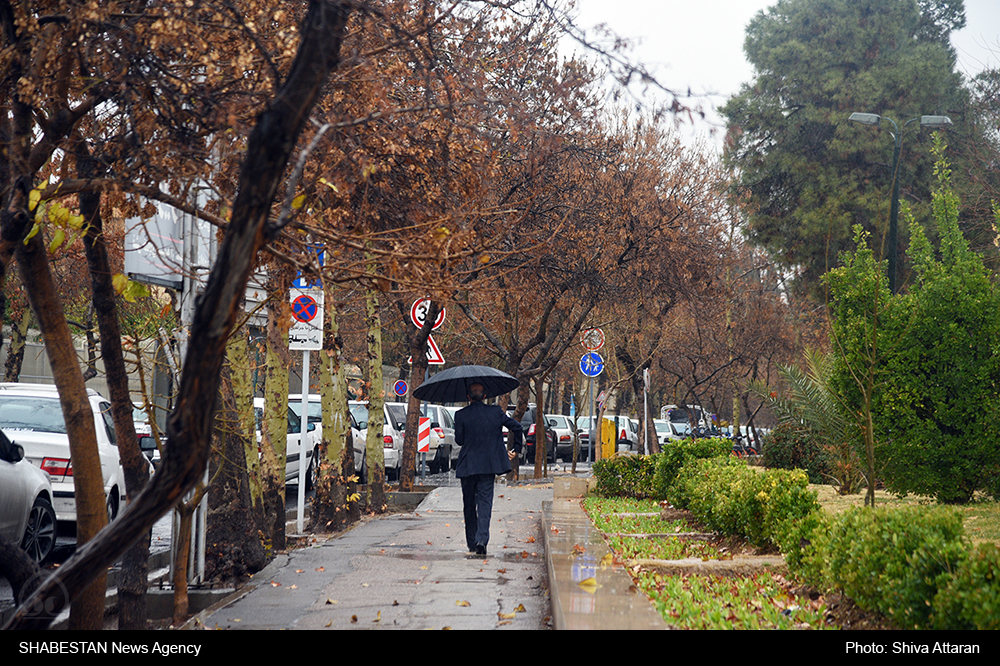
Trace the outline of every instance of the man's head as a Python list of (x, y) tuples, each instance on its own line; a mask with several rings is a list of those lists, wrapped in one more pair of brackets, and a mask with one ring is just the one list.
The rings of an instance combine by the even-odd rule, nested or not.
[(485, 387), (479, 383), (474, 383), (468, 386), (467, 394), (470, 401), (481, 401), (485, 399)]

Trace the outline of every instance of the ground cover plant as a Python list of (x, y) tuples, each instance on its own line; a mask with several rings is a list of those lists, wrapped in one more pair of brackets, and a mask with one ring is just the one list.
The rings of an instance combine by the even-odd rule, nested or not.
[(748, 576), (666, 576), (655, 572), (643, 571), (635, 575), (636, 585), (649, 596), (657, 610), (669, 625), (685, 629), (819, 629), (830, 628), (825, 619), (825, 607), (822, 603), (798, 598), (791, 590), (792, 586), (783, 578), (768, 571)]

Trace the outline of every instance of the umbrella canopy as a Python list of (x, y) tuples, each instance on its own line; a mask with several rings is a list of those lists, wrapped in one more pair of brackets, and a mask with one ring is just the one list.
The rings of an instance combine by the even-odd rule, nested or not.
[(468, 386), (477, 383), (485, 387), (485, 397), (490, 398), (505, 394), (517, 388), (519, 384), (518, 380), (509, 374), (488, 366), (472, 365), (466, 365), (450, 368), (438, 373), (422, 384), (414, 391), (414, 395), (421, 400), (438, 403), (467, 402)]

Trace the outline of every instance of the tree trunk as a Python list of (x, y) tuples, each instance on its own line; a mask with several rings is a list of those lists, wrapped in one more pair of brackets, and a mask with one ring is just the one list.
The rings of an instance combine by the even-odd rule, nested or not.
[[(77, 549), (77, 553), (16, 610), (6, 628), (44, 628), (52, 618), (28, 618), (28, 610), (40, 603), (59, 610), (66, 602), (61, 591), (75, 597), (95, 579), (103, 587), (104, 570), (201, 478), (207, 463), (211, 430), (225, 344), (235, 326), (238, 305), (257, 254), (276, 231), (266, 228), (269, 211), (288, 159), (331, 70), (338, 64), (340, 48), (350, 10), (348, 3), (312, 0), (301, 28), (299, 46), (289, 74), (264, 111), (247, 142), (247, 154), (240, 171), (238, 190), (229, 225), (204, 291), (198, 299), (176, 405), (167, 422), (168, 442), (162, 463), (145, 491), (120, 515), (115, 528)], [(27, 191), (15, 205), (13, 216), (2, 210), (0, 268), (6, 270), (10, 236), (20, 222), (27, 223)], [(27, 228), (23, 227), (14, 244), (18, 245)]]
[(42, 571), (35, 561), (16, 543), (9, 542), (0, 535), (0, 578), (6, 579), (10, 584), (14, 601), (17, 602), (32, 591), (32, 586), (36, 587), (40, 580), (37, 575)]
[(367, 477), (366, 481), (368, 490), (367, 503), (368, 510), (377, 513), (385, 512), (386, 505), (383, 435), (385, 398), (383, 384), (382, 366), (383, 360), (378, 293), (372, 285), (367, 291), (366, 306), (368, 333), (367, 339), (370, 387), (369, 396), (369, 424), (366, 443)]
[(248, 336), (246, 328), (242, 328), (231, 337), (227, 347), (227, 353), (238, 427), (243, 445), (243, 467), (246, 472), (249, 507), (254, 523), (259, 531), (264, 524), (263, 495), (263, 487), (261, 479), (261, 463), (255, 436), (256, 422), (253, 406), (253, 391), (248, 343)]
[(357, 483), (347, 480), (354, 475), (353, 446), (347, 400), (346, 371), (341, 361), (343, 343), (339, 335), (339, 325), (335, 300), (327, 289), (324, 311), (326, 319), (324, 326), (323, 350), (320, 354), (320, 389), (322, 402), (323, 436), (319, 449), (315, 494), (311, 505), (310, 522), (312, 531), (327, 532), (340, 530), (359, 519), (358, 502), (348, 502), (347, 497), (356, 493)]
[[(26, 291), (43, 336), (64, 416), (74, 471), (74, 489), (77, 520), (77, 544), (83, 544), (94, 538), (107, 522), (104, 487), (93, 414), (62, 303), (53, 280), (41, 234), (37, 234), (26, 243), (18, 244), (16, 255), (22, 283), (32, 286)], [(86, 590), (73, 597), (70, 616), (70, 629), (102, 629), (103, 623), (107, 572), (102, 570), (92, 577)]]
[(535, 379), (535, 392), (536, 400), (535, 423), (535, 445), (534, 478), (544, 478), (547, 459), (546, 451), (547, 447), (547, 433), (545, 427), (545, 420), (543, 411), (544, 399), (543, 393), (544, 381), (544, 376), (538, 374)]
[[(234, 585), (262, 569), (266, 562), (265, 554), (253, 515), (245, 458), (246, 440), (253, 439), (253, 431), (246, 429), (239, 412), (232, 377), (231, 363), (223, 365), (219, 413), (216, 418), (215, 444), (210, 465), (211, 490), (208, 494), (208, 504), (206, 546), (206, 578)], [(230, 359), (239, 362), (239, 345), (230, 344), (227, 351)], [(237, 331), (233, 339), (241, 337), (241, 331)]]
[(21, 307), (19, 316), (12, 310), (11, 317), (14, 324), (11, 328), (11, 337), (5, 362), (5, 382), (18, 382), (26, 346), (27, 335), (30, 319), (30, 308)]
[[(269, 302), (266, 343), (265, 398), (261, 445), (262, 453), (262, 482), (264, 490), (264, 503), (265, 525), (263, 530), (275, 551), (285, 549), (285, 488), (289, 403), (289, 368), (291, 362), (288, 337), (289, 322), (284, 321), (283, 314), (285, 310), (280, 307), (287, 299), (290, 282), (285, 269), (272, 270), (270, 282), (270, 292), (275, 297)], [(301, 425), (305, 427), (306, 417)]]
[[(110, 264), (103, 228), (103, 219), (100, 213), (100, 194), (96, 192), (84, 192), (79, 195), (80, 212), (85, 221), (87, 230), (83, 238), (91, 280), (92, 302), (100, 333), (100, 345), (112, 407), (111, 411), (117, 437), (119, 454), (124, 471), (127, 494), (130, 501), (139, 495), (149, 479), (149, 463), (140, 448), (134, 426), (128, 375), (125, 364), (121, 333)], [(148, 584), (149, 532), (130, 548), (122, 562), (121, 581), (118, 586), (119, 604), (119, 629), (136, 630), (146, 629), (146, 593)], [(82, 177), (92, 177), (94, 169), (87, 148), (81, 142), (77, 150), (77, 168)]]

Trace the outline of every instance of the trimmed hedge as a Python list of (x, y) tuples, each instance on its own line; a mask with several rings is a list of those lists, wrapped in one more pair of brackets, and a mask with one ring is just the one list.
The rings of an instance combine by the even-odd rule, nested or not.
[[(944, 609), (934, 619), (934, 601), (941, 590), (949, 585), (967, 557), (967, 548), (959, 512), (944, 507), (866, 508), (854, 507), (835, 516), (823, 514), (817, 522), (795, 533), (801, 540), (796, 544), (794, 538), (785, 543), (789, 551), (788, 562), (790, 567), (811, 583), (842, 591), (862, 608), (882, 613), (904, 628), (955, 628), (951, 610)], [(962, 597), (957, 590), (950, 597), (957, 600)]]
[(970, 549), (963, 533), (960, 512), (946, 507), (915, 507), (886, 509), (852, 508), (834, 516), (821, 511), (803, 470), (760, 470), (730, 456), (731, 444), (728, 440), (686, 440), (670, 443), (661, 454), (650, 456), (619, 456), (593, 464), (598, 495), (666, 499), (679, 508), (687, 508), (705, 527), (724, 534), (744, 537), (757, 546), (778, 545), (791, 571), (812, 585), (842, 591), (862, 608), (882, 613), (904, 628), (957, 629), (1000, 629), (1000, 549), (989, 543)]
[(936, 629), (967, 629), (1000, 630), (1000, 550), (993, 543), (984, 543), (974, 547), (945, 586), (939, 590), (932, 604), (931, 625)]
[(808, 490), (808, 477), (802, 470), (759, 470), (748, 467), (743, 460), (732, 458), (698, 460), (682, 468), (675, 483), (668, 494), (668, 499), (676, 506), (690, 510), (697, 520), (710, 529), (724, 534), (744, 537), (756, 546), (780, 545), (783, 535), (791, 530), (791, 525), (803, 520), (819, 510), (815, 492)]
[(729, 456), (732, 451), (732, 442), (724, 438), (702, 438), (696, 439), (673, 440), (663, 445), (661, 453), (646, 456), (620, 455), (596, 461), (593, 466), (593, 474), (597, 481), (595, 492), (602, 497), (627, 497), (639, 499), (650, 498), (660, 500), (665, 499), (669, 488), (673, 483), (680, 469), (691, 461), (707, 458)]

